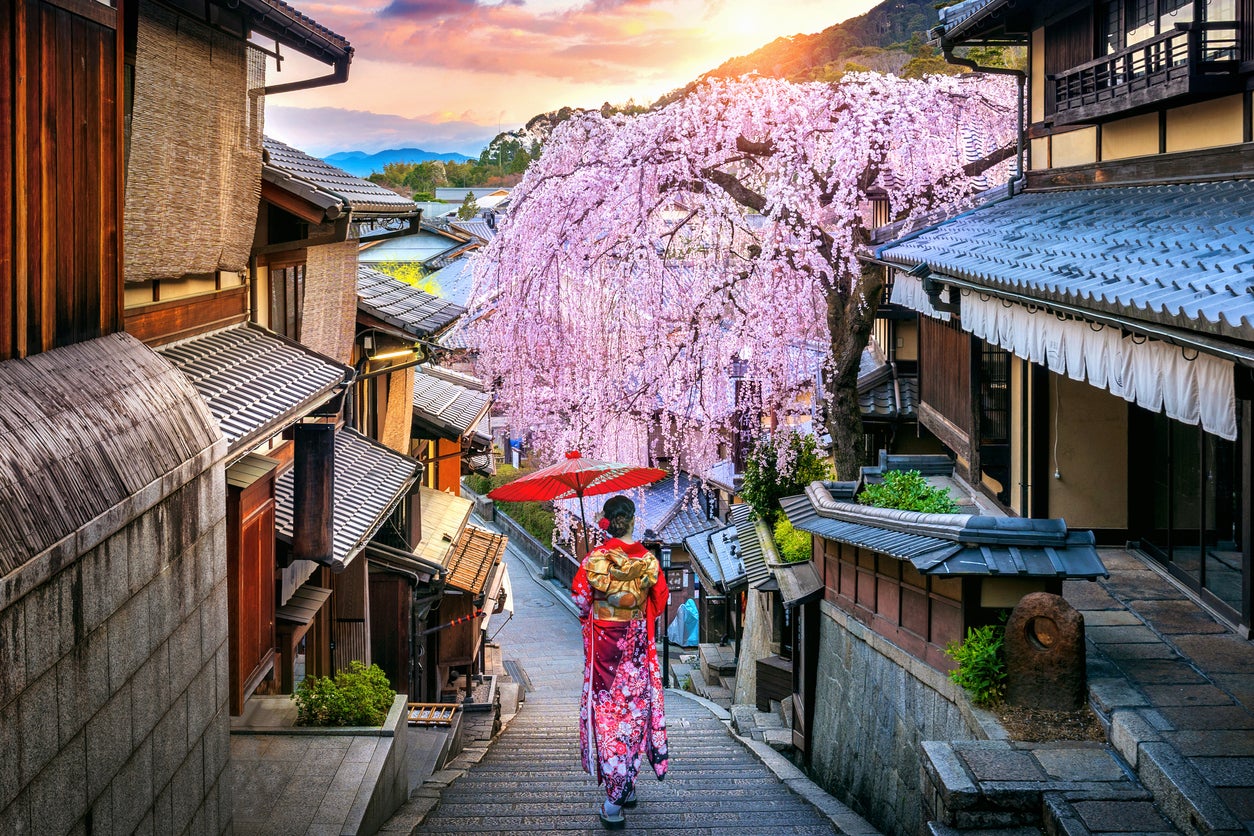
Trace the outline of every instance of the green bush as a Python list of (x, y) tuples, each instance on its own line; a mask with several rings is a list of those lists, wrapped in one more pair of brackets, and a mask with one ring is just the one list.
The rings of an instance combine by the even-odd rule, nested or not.
[(330, 727), (351, 726), (382, 726), (395, 697), (384, 671), (376, 665), (367, 666), (362, 662), (353, 660), (347, 669), (339, 672), (333, 677), (306, 677), (297, 687), (293, 696), (298, 710), (297, 725)]
[(490, 479), (485, 476), (477, 474), (471, 474), (465, 477), (465, 481), (470, 490), (476, 494), (481, 495), (485, 495), (492, 487)]
[(884, 474), (882, 484), (867, 484), (858, 498), (859, 503), (876, 507), (931, 513), (957, 513), (958, 507), (947, 489), (930, 486), (917, 470), (907, 471), (889, 471)]
[(1004, 628), (995, 624), (968, 630), (966, 638), (963, 642), (952, 641), (944, 652), (958, 663), (958, 667), (950, 672), (950, 678), (970, 694), (974, 704), (986, 706), (998, 703), (1004, 694), (1006, 674), (1002, 651), (1004, 636)]
[(781, 518), (775, 525), (773, 533), (777, 550), (782, 560), (786, 563), (796, 563), (811, 559), (812, 555), (812, 539), (810, 533), (798, 530), (785, 518)]
[[(555, 514), (549, 502), (495, 502), (497, 507), (543, 544), (548, 544), (551, 540), (555, 522)], [(466, 480), (468, 487), (474, 492), (482, 496), (496, 488), (509, 483), (529, 473), (531, 469), (521, 469), (508, 465), (501, 465), (495, 474), (490, 477), (471, 475)]]

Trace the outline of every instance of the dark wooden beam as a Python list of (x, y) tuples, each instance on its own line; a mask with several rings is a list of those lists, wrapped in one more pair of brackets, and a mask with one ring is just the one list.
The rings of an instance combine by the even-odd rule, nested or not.
[(1067, 189), (1086, 186), (1140, 185), (1248, 178), (1250, 170), (1254, 170), (1254, 143), (1243, 143), (1238, 145), (1192, 151), (1153, 155), (1072, 167), (1027, 172), (1027, 186), (1029, 190)]
[(146, 344), (156, 346), (242, 322), (248, 318), (248, 288), (243, 285), (223, 291), (215, 291), (128, 308), (125, 313), (125, 330)]

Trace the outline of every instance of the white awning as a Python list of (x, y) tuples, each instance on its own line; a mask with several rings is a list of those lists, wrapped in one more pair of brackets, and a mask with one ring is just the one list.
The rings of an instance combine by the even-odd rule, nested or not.
[[(1137, 339), (1113, 327), (1079, 320), (1063, 319), (1043, 309), (1032, 310), (1026, 306), (963, 289), (960, 321), (963, 329), (1028, 361), (1043, 365), (1055, 372), (1111, 392), (1152, 412), (1162, 412), (1183, 423), (1201, 426), (1208, 432), (1233, 441), (1237, 435), (1233, 362), (1150, 338)], [(895, 274), (892, 301), (938, 319), (918, 279), (899, 271)]]

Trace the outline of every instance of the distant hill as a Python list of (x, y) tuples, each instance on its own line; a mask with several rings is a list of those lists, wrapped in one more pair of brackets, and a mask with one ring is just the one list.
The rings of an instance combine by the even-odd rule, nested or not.
[(465, 162), (475, 158), (459, 153), (436, 153), (417, 148), (389, 149), (371, 154), (360, 151), (337, 152), (324, 158), (326, 162), (336, 166), (353, 175), (365, 178), (373, 172), (381, 171), (386, 164), (400, 162), (413, 163), (440, 160), (447, 162)]
[(654, 106), (663, 105), (683, 97), (708, 78), (732, 78), (751, 73), (794, 81), (835, 80), (849, 63), (860, 68), (897, 72), (926, 41), (926, 31), (938, 24), (937, 0), (885, 0), (864, 14), (833, 25), (815, 34), (801, 34), (778, 38), (750, 54), (730, 59), (687, 85), (663, 97)]

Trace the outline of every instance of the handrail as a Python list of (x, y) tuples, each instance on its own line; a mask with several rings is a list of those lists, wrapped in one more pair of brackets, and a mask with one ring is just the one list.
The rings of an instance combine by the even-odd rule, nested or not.
[[(1114, 53), (1093, 60), (1059, 73), (1048, 74), (1051, 112), (1062, 113), (1076, 106), (1071, 103), (1091, 104), (1090, 95), (1104, 91), (1116, 91), (1134, 81), (1184, 67), (1198, 69), (1207, 64), (1232, 63), (1231, 70), (1236, 71), (1236, 57), (1240, 52), (1241, 23), (1234, 21), (1214, 21), (1203, 23), (1178, 23), (1170, 30)], [(1210, 33), (1224, 33), (1223, 37), (1213, 37)], [(1211, 71), (1224, 68), (1211, 66)]]

